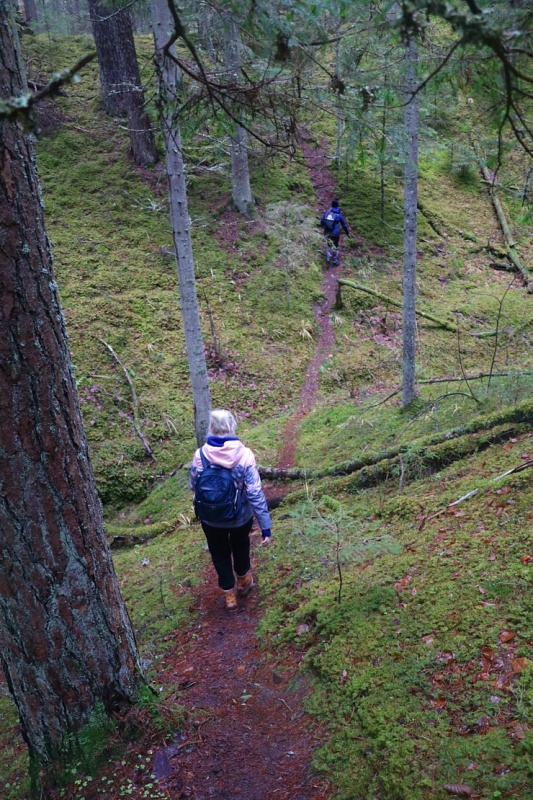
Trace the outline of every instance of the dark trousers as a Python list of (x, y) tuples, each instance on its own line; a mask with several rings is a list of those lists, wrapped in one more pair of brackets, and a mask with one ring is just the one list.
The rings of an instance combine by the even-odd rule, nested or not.
[(328, 234), (325, 234), (327, 245), (331, 247), (332, 246), (337, 249), (339, 246), (340, 233), (334, 234), (326, 233)]
[(201, 524), (205, 534), (212, 561), (218, 576), (218, 583), (220, 588), (226, 590), (234, 588), (235, 583), (234, 572), (239, 576), (243, 576), (251, 569), (250, 556), (250, 544), (249, 535), (253, 521), (253, 517), (245, 524), (236, 528), (220, 528), (214, 527), (202, 521)]

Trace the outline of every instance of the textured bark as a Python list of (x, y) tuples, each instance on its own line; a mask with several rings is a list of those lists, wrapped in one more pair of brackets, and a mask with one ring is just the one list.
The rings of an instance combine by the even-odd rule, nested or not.
[(24, 18), (25, 22), (29, 23), (38, 20), (38, 14), (35, 0), (23, 0)]
[(403, 273), (403, 386), (402, 403), (405, 408), (415, 397), (416, 312), (416, 264), (418, 165), (418, 116), (417, 97), (414, 93), (416, 86), (417, 49), (415, 41), (412, 37), (406, 45), (405, 121), (406, 149), (404, 171), (404, 250)]
[(176, 258), (180, 300), (193, 398), (196, 436), (199, 447), (205, 443), (209, 421), (211, 402), (203, 339), (200, 324), (187, 197), (185, 171), (178, 116), (181, 74), (177, 66), (163, 51), (173, 29), (166, 0), (153, 0), (151, 7), (152, 25), (156, 51), (156, 62), (159, 78), (159, 87), (162, 110), (162, 127), (165, 145), (166, 166), (168, 179), (171, 220)]
[[(236, 131), (231, 137), (232, 189), (232, 198), (235, 209), (245, 217), (249, 217), (254, 203), (250, 183), (248, 152), (248, 136), (246, 131), (241, 125), (237, 125)], [(229, 14), (224, 17), (224, 38), (227, 78), (229, 82), (236, 86), (240, 84), (241, 56), (242, 46), (237, 23)]]
[(101, 90), (103, 106), (107, 113), (113, 116), (127, 116), (133, 156), (135, 163), (142, 165), (153, 163), (158, 159), (151, 128), (149, 118), (144, 109), (145, 102), (135, 50), (131, 17), (127, 9), (118, 11), (110, 4), (101, 3), (96, 0), (88, 0), (92, 29), (99, 61)]
[[(142, 682), (133, 630), (122, 600), (107, 541), (79, 407), (73, 372), (44, 221), (32, 144), (18, 123), (0, 123), (0, 502), (0, 660), (19, 712), (22, 729), (34, 765), (45, 765), (60, 756), (97, 707), (110, 714), (133, 701)], [(0, 0), (0, 97), (22, 94), (25, 88), (11, 6)]]

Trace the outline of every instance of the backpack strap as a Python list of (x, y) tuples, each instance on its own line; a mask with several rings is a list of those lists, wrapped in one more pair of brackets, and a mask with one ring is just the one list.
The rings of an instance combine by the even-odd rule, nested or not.
[(199, 448), (201, 449), (199, 450), (203, 468), (205, 471), (210, 465), (210, 463), (205, 455), (203, 451), (203, 448)]

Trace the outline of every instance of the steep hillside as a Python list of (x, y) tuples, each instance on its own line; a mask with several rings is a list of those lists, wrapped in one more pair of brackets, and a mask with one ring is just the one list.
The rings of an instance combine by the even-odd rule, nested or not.
[[(253, 549), (258, 588), (234, 618), (223, 615), (201, 529), (193, 517), (186, 465), (194, 447), (192, 413), (162, 168), (138, 171), (129, 163), (124, 130), (99, 112), (95, 66), (57, 104), (37, 148), (46, 212), (88, 435), (122, 589), (138, 636), (144, 667), (163, 704), (148, 703), (132, 724), (130, 744), (101, 749), (99, 763), (74, 763), (75, 788), (58, 789), (58, 798), (236, 797), (244, 786), (249, 797), (260, 797), (264, 780), (281, 799), (442, 800), (448, 796), (530, 798), (533, 790), (533, 675), (531, 489), (532, 441), (531, 298), (518, 276), (493, 268), (504, 261), (501, 234), (484, 184), (475, 168), (456, 169), (447, 144), (464, 123), (464, 107), (450, 114), (446, 136), (427, 145), (420, 178), (418, 308), (448, 324), (448, 328), (418, 317), (418, 400), (409, 410), (401, 410), (401, 176), (388, 177), (384, 220), (380, 218), (379, 173), (372, 165), (330, 168), (335, 120), (326, 114), (306, 121), (306, 145), (292, 162), (254, 148), (253, 186), (258, 198), (257, 216), (250, 223), (227, 209), (230, 194), (227, 152), (196, 132), (188, 134), (189, 187), (200, 304), (209, 358), (213, 404), (237, 411), (242, 436), (264, 467), (276, 468), (289, 434), (294, 440), (294, 469), (277, 481), (264, 481), (268, 496), (285, 498), (275, 511), (272, 547)], [(316, 225), (324, 187), (337, 189), (355, 238), (344, 242), (339, 277), (361, 288), (344, 284), (335, 309), (325, 303), (323, 244)], [(25, 756), (7, 691), (0, 698), (3, 726), (0, 789), (9, 800), (26, 797)], [(88, 47), (85, 38), (32, 40), (33, 68), (69, 63)], [(531, 259), (531, 221), (514, 190), (503, 196), (524, 264)], [(136, 387), (143, 429), (156, 453), (149, 461), (132, 427), (132, 394), (123, 369), (106, 345), (111, 345)], [(239, 773), (224, 764), (235, 740), (251, 746), (260, 768), (240, 754)], [(318, 364), (318, 386), (303, 412), (300, 394), (312, 365)], [(331, 349), (315, 361), (324, 317), (332, 329)], [(511, 186), (522, 165), (517, 155), (501, 174), (502, 183)]]

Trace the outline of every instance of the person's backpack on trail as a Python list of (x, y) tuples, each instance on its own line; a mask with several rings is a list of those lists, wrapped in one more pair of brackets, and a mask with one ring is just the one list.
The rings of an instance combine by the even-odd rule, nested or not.
[(324, 222), (323, 226), (325, 231), (328, 233), (333, 233), (335, 229), (338, 225), (338, 214), (331, 208), (324, 216)]
[(197, 518), (209, 523), (229, 522), (238, 518), (242, 508), (242, 495), (240, 489), (236, 486), (231, 470), (223, 466), (209, 462), (201, 447), (200, 454), (203, 468), (196, 481), (194, 499), (194, 507)]
[(326, 239), (326, 262), (328, 263), (332, 260), (334, 265), (339, 264), (339, 243), (341, 227), (349, 238), (351, 238), (347, 224), (341, 210), (337, 199), (333, 199), (330, 208), (324, 212), (320, 221), (320, 227), (322, 227), (324, 235)]

